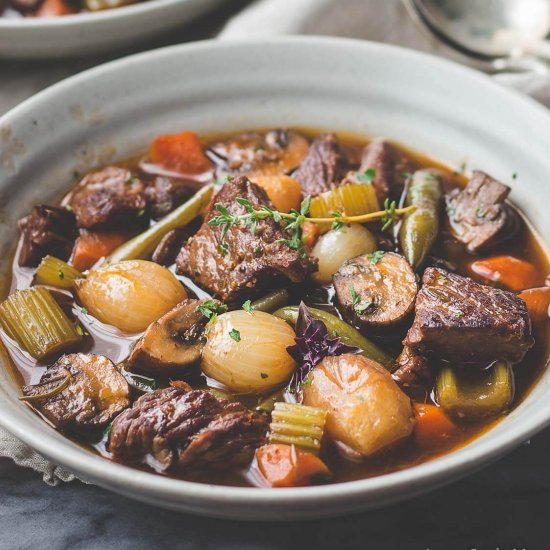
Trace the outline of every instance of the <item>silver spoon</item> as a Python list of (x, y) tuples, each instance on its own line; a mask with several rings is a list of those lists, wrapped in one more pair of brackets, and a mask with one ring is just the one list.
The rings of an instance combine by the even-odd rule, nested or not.
[(489, 63), (494, 69), (501, 70), (507, 69), (547, 71), (548, 67), (540, 60), (550, 61), (550, 42), (544, 39), (550, 32), (550, 0), (403, 0), (409, 12), (417, 22), (421, 23), (445, 44), (465, 55), (482, 62)]

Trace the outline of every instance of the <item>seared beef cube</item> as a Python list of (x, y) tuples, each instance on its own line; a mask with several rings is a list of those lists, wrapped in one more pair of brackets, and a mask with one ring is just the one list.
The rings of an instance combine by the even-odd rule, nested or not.
[(210, 393), (202, 390), (187, 391), (179, 387), (172, 386), (146, 394), (138, 399), (132, 408), (125, 411), (113, 422), (108, 447), (115, 457), (139, 461), (145, 461), (159, 471), (197, 469), (212, 467), (223, 469), (245, 465), (251, 461), (255, 449), (264, 443), (268, 421), (262, 416), (246, 409), (239, 402), (231, 403), (225, 400), (219, 400)]
[(296, 132), (283, 129), (275, 129), (264, 134), (257, 132), (247, 132), (233, 137), (227, 140), (215, 143), (207, 149), (206, 154), (216, 167), (216, 177), (221, 178), (227, 175), (234, 175), (257, 171), (262, 172), (266, 170), (271, 173), (287, 173), (296, 168), (307, 153), (309, 146), (308, 142), (303, 136)]
[(133, 176), (129, 170), (112, 166), (100, 171), (88, 174), (80, 183), (70, 195), (69, 203), (75, 213), (78, 226), (84, 228), (127, 228), (142, 224), (147, 219), (144, 215), (146, 206), (145, 186), (141, 180)]
[(76, 353), (63, 356), (43, 374), (38, 385), (24, 386), (22, 390), (24, 396), (34, 407), (60, 430), (74, 434), (103, 428), (118, 414), (130, 405), (128, 384), (113, 363), (106, 357), (99, 355)]
[(153, 219), (160, 219), (188, 200), (197, 191), (197, 186), (185, 181), (163, 176), (157, 176), (152, 183), (145, 191), (148, 202), (151, 215)]
[(364, 151), (359, 172), (362, 173), (370, 169), (375, 170), (375, 174), (372, 184), (376, 190), (377, 198), (382, 206), (386, 198), (398, 200), (402, 193), (408, 173), (412, 173), (415, 169), (413, 163), (403, 155), (390, 143), (382, 139), (376, 139), (367, 146)]
[(181, 249), (190, 237), (198, 231), (202, 224), (202, 218), (199, 216), (184, 227), (175, 229), (168, 232), (160, 241), (152, 255), (152, 261), (165, 266), (169, 266), (174, 263)]
[(304, 196), (310, 195), (314, 196), (338, 186), (347, 169), (347, 161), (344, 154), (341, 149), (339, 141), (335, 134), (325, 134), (316, 138), (312, 143), (306, 156), (303, 160), (298, 169), (294, 172), (293, 177), (299, 181), (302, 187), (302, 192)]
[(426, 358), (416, 353), (410, 347), (405, 346), (396, 360), (396, 369), (392, 374), (393, 379), (403, 388), (419, 386), (429, 383), (431, 378), (428, 362)]
[(224, 240), (227, 247), (226, 254), (221, 249), (222, 227), (209, 225), (209, 221), (219, 214), (215, 204), (221, 203), (233, 215), (241, 215), (246, 213), (245, 207), (237, 203), (236, 198), (247, 199), (256, 210), (263, 205), (273, 208), (272, 204), (264, 190), (243, 176), (227, 182), (213, 198), (209, 207), (204, 223), (198, 232), (190, 238), (176, 259), (176, 264), (179, 272), (190, 277), (197, 283), (224, 302), (239, 303), (247, 299), (259, 296), (263, 293), (287, 282), (302, 282), (316, 267), (316, 261), (279, 241), (289, 237), (279, 223), (270, 218), (258, 222), (254, 234), (249, 224), (230, 225)]
[(38, 265), (44, 256), (51, 255), (65, 261), (69, 258), (77, 235), (76, 223), (74, 214), (65, 208), (54, 207), (45, 205), (38, 205), (33, 207), (30, 215), (20, 221), (23, 238), (19, 259), (19, 266), (34, 267)]
[(505, 201), (510, 192), (511, 188), (499, 182), (482, 171), (474, 171), (472, 177), (464, 190), (454, 189), (446, 198), (448, 215), (454, 236), (460, 241), (465, 244), (469, 252), (474, 253), (485, 250), (491, 246), (511, 237), (517, 230), (519, 226), (519, 218), (517, 214)]
[(425, 270), (422, 281), (423, 285), (417, 297), (415, 319), (403, 343), (419, 353), (431, 353), (454, 364), (469, 363), (486, 365), (489, 361), (504, 360), (514, 363), (519, 362), (534, 343), (531, 331), (531, 326), (525, 302), (513, 293), (477, 283), (470, 279), (438, 268), (429, 268)]

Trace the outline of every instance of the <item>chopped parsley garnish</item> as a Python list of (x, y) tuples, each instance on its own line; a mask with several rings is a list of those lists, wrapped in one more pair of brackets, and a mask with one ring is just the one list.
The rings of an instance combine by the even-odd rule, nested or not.
[(260, 373), (261, 378), (264, 379), (266, 379), (270, 376), (266, 373), (262, 372), (263, 373)]
[(140, 209), (137, 213), (137, 217), (142, 217), (145, 213), (145, 209)]
[(481, 219), (485, 217), (487, 213), (486, 210), (480, 207), (476, 209), (476, 216)]
[(429, 172), (425, 175), (425, 179), (428, 181), (438, 181), (439, 179), (437, 175), (431, 172)]
[(253, 310), (251, 304), (251, 300), (247, 300), (243, 303), (242, 308), (242, 309), (246, 311), (247, 313), (252, 314)]
[(366, 184), (371, 184), (375, 178), (376, 176), (376, 170), (372, 168), (370, 168), (362, 172), (356, 171), (355, 176), (358, 182)]
[(195, 310), (203, 314), (203, 316), (210, 320), (219, 313), (227, 312), (227, 305), (221, 303), (216, 300), (206, 300), (200, 305)]
[(64, 280), (65, 276), (64, 271), (61, 269), (59, 269), (58, 274), (58, 276), (60, 280)]
[(240, 342), (241, 338), (240, 332), (236, 329), (232, 329), (229, 333), (229, 335), (234, 341), (239, 342)]
[(513, 180), (517, 179), (518, 175), (517, 172), (514, 172), (512, 175), (512, 179), (515, 179)]
[(372, 264), (375, 265), (383, 258), (386, 253), (383, 251), (379, 250), (371, 254), (367, 254), (367, 257)]
[(361, 314), (365, 312), (368, 308), (372, 306), (372, 302), (365, 302), (361, 303), (361, 299), (355, 288), (352, 285), (350, 288), (350, 293), (352, 300), (353, 309), (357, 314)]

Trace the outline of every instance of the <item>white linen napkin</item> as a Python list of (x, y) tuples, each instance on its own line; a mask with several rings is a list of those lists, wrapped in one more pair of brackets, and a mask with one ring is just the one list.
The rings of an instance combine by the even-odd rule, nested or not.
[[(223, 40), (236, 38), (261, 37), (290, 34), (314, 34), (360, 38), (399, 45), (433, 53), (464, 62), (463, 58), (449, 51), (426, 32), (422, 32), (409, 16), (400, 0), (259, 0), (228, 22), (218, 37)], [(54, 485), (61, 481), (72, 481), (75, 476), (52, 464), (0, 428), (0, 456), (12, 458), (19, 465), (32, 468), (42, 474), (45, 482)], [(493, 77), (501, 82), (534, 97), (550, 107), (550, 76), (537, 74), (501, 74)]]

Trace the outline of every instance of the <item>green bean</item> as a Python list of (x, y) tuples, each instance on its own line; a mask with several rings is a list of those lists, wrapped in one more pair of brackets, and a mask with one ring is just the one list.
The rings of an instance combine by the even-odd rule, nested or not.
[(460, 373), (449, 367), (443, 368), (439, 373), (436, 380), (436, 397), (439, 404), (446, 412), (461, 417), (479, 417), (495, 415), (506, 409), (512, 401), (514, 393), (514, 378), (512, 368), (506, 362), (497, 362), (487, 371), (472, 373)]
[(416, 210), (404, 216), (400, 232), (400, 241), (404, 256), (414, 268), (421, 266), (434, 243), (437, 237), (439, 228), (439, 203), (442, 196), (441, 174), (435, 171), (421, 170), (414, 173), (406, 198), (406, 206), (415, 206)]
[[(325, 325), (331, 337), (340, 337), (345, 344), (358, 347), (363, 350), (363, 355), (371, 359), (380, 363), (387, 368), (391, 366), (393, 359), (369, 340), (353, 327), (340, 319), (338, 317), (320, 309), (307, 307), (312, 316), (322, 321)], [(295, 325), (298, 317), (298, 306), (289, 306), (277, 310), (272, 314), (286, 321), (293, 326)]]
[(214, 186), (209, 184), (200, 190), (186, 202), (167, 215), (158, 222), (140, 234), (120, 246), (107, 258), (106, 263), (117, 263), (125, 260), (138, 259), (148, 259), (156, 247), (165, 235), (170, 231), (176, 228), (185, 226), (200, 214), (202, 210), (209, 202), (213, 194)]
[(278, 289), (251, 303), (251, 310), (271, 313), (287, 304), (289, 300), (289, 293), (287, 289)]

